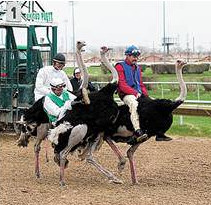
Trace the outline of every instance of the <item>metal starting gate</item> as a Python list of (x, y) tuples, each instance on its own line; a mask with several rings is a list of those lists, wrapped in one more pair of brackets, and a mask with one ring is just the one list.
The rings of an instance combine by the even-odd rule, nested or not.
[[(50, 65), (53, 57), (57, 51), (57, 26), (51, 22), (37, 22), (31, 17), (37, 14), (45, 16), (47, 14), (37, 2), (30, 2), (25, 1), (24, 3), (18, 2), (0, 2), (0, 6), (5, 3), (6, 9), (0, 11), (1, 20), (0, 21), (0, 40), (2, 41), (0, 47), (0, 124), (14, 124), (19, 118), (22, 111), (30, 106), (34, 103), (34, 86), (37, 73), (39, 69), (45, 65)], [(24, 33), (26, 45), (18, 45), (18, 40), (21, 36), (17, 37), (20, 32)], [(41, 11), (41, 13), (35, 12), (36, 5)], [(42, 37), (38, 39), (38, 34), (42, 33)], [(22, 11), (27, 8), (28, 9), (28, 13)], [(15, 19), (18, 18), (20, 13), (22, 19)], [(2, 17), (6, 13), (6, 18)]]

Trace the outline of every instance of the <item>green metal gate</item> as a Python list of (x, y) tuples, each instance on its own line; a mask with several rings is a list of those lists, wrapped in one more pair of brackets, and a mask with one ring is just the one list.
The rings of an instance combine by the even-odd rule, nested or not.
[[(47, 37), (45, 38), (49, 41), (46, 43), (38, 43), (36, 35), (36, 28), (41, 26), (39, 25), (17, 25), (26, 28), (27, 32), (27, 45), (22, 48), (16, 44), (15, 36), (13, 31), (14, 25), (1, 25), (0, 23), (0, 28), (6, 29), (6, 34), (5, 47), (0, 49), (0, 121), (6, 124), (11, 123), (15, 123), (16, 120), (18, 120), (22, 111), (30, 106), (34, 103), (34, 88), (36, 76), (39, 69), (45, 65), (50, 65), (53, 57), (57, 51), (57, 26), (46, 26), (40, 25), (46, 29)], [(50, 27), (52, 28), (51, 37), (49, 33)]]

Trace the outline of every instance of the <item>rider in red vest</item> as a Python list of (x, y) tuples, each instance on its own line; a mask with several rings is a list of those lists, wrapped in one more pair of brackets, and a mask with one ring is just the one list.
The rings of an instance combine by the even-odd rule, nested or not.
[(118, 90), (119, 97), (122, 99), (125, 104), (129, 106), (129, 110), (131, 114), (131, 121), (133, 125), (135, 131), (134, 132), (134, 136), (135, 136), (137, 141), (138, 141), (143, 138), (147, 137), (147, 136), (140, 128), (139, 115), (138, 117), (137, 109), (138, 103), (137, 98), (139, 98), (142, 94), (144, 95), (148, 95), (147, 92), (146, 88), (144, 85), (142, 80), (141, 69), (137, 64), (137, 60), (140, 54), (140, 52), (138, 48), (132, 45), (132, 46), (128, 47), (125, 52), (126, 57), (124, 61), (122, 62), (117, 63), (115, 67), (119, 75)]
[[(123, 102), (129, 106), (129, 110), (131, 114), (131, 121), (134, 127), (135, 132), (134, 133), (134, 137), (135, 135), (138, 141), (144, 134), (140, 128), (140, 124), (139, 117), (137, 111), (137, 109), (138, 103), (136, 99), (143, 95), (147, 96), (148, 95), (147, 90), (142, 80), (142, 75), (140, 66), (137, 65), (137, 60), (140, 54), (140, 52), (138, 48), (132, 45), (133, 46), (128, 47), (125, 52), (126, 57), (124, 61), (122, 62), (117, 63), (115, 67), (118, 73), (119, 78), (118, 89), (118, 93)], [(161, 136), (157, 135), (156, 137), (156, 141), (167, 141), (172, 140), (172, 138), (165, 136)]]

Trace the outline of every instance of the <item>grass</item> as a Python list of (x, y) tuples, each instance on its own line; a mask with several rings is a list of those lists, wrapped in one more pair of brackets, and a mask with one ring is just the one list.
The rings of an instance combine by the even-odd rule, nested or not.
[[(159, 98), (174, 99), (179, 96), (179, 89), (173, 89), (168, 85), (156, 85), (152, 90), (150, 90), (148, 89), (149, 96), (153, 97), (154, 98)], [(202, 87), (200, 90), (200, 94), (198, 98), (198, 95), (197, 90), (195, 87), (193, 91), (188, 91), (186, 99), (189, 100), (198, 100), (211, 101), (211, 93), (207, 91), (205, 91)], [(162, 89), (161, 86), (163, 86), (163, 91), (162, 93)]]
[[(106, 76), (105, 73), (104, 75), (100, 67), (98, 66), (90, 66), (92, 67), (88, 67), (88, 73), (92, 76), (103, 76), (101, 75)], [(72, 76), (73, 74), (73, 70), (75, 70), (71, 67), (67, 67), (69, 68), (65, 68), (65, 72), (66, 72), (68, 76)]]
[(170, 129), (167, 131), (167, 135), (175, 135), (186, 136), (199, 137), (203, 137), (210, 138), (211, 140), (211, 118), (209, 117), (205, 117), (187, 116), (183, 116), (183, 123), (181, 126), (179, 122), (180, 120), (180, 116), (174, 116), (174, 120), (172, 125)]
[[(173, 81), (177, 82), (176, 75), (174, 74), (153, 74), (151, 68), (149, 67), (147, 67), (143, 74), (143, 77), (151, 77), (155, 79), (155, 81), (166, 82), (171, 81), (169, 82)], [(184, 80), (188, 82), (198, 81), (202, 81), (204, 77), (210, 77), (211, 79), (211, 73), (210, 71), (206, 71), (201, 74), (183, 74)], [(96, 76), (100, 78), (103, 77), (108, 76), (108, 74), (104, 74), (100, 67), (98, 66), (92, 66), (88, 67), (89, 76)], [(67, 68), (65, 68), (65, 72), (70, 76), (72, 76), (73, 72), (73, 68), (69, 67)]]
[[(153, 73), (150, 67), (147, 67), (143, 74), (144, 77), (147, 77), (155, 79), (155, 81), (160, 82), (167, 82), (170, 81), (168, 82), (176, 81), (177, 83), (176, 75), (174, 74), (153, 74)], [(206, 71), (200, 74), (183, 74), (183, 77), (186, 82), (190, 82), (197, 81), (195, 82), (202, 81), (203, 81), (203, 78), (207, 77), (211, 78), (211, 73), (210, 71)]]

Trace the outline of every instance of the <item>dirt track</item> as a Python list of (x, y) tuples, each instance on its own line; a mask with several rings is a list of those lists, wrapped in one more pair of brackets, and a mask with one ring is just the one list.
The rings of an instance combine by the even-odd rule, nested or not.
[[(117, 159), (108, 146), (104, 144), (96, 156), (103, 165), (108, 168), (125, 182), (121, 185), (111, 183), (106, 179), (92, 167), (84, 162), (78, 161), (76, 157), (70, 155), (68, 159), (70, 160), (69, 166), (65, 173), (67, 186), (64, 188), (59, 187), (59, 167), (52, 161), (53, 153), (51, 147), (49, 150), (50, 162), (46, 163), (44, 149), (41, 150), (41, 179), (36, 179), (34, 175), (34, 168), (33, 139), (30, 143), (28, 148), (18, 148), (15, 144), (16, 138), (9, 136), (0, 136), (0, 204), (3, 205), (39, 205), (43, 204), (54, 205), (80, 204), (81, 205), (103, 205), (107, 204), (124, 205), (128, 204), (137, 205), (149, 205), (154, 204), (158, 205), (187, 204), (200, 205), (211, 204), (211, 139), (195, 139), (175, 137), (173, 141), (167, 142), (155, 142), (153, 138), (141, 146), (140, 146), (135, 155), (139, 185), (131, 186), (129, 166), (128, 162), (121, 176), (117, 173)], [(127, 150), (125, 145), (119, 144), (123, 151)]]

